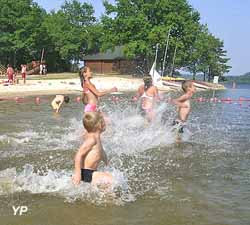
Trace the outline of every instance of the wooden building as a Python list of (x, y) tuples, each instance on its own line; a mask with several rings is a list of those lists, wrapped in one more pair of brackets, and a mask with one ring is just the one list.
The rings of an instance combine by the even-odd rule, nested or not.
[(127, 60), (123, 53), (122, 47), (117, 47), (113, 50), (115, 51), (109, 50), (107, 50), (107, 51), (103, 53), (99, 53), (91, 55), (87, 55), (83, 57), (84, 65), (89, 66), (93, 72), (101, 74), (115, 73), (126, 74), (133, 74), (135, 70), (136, 64), (137, 63), (133, 60)]

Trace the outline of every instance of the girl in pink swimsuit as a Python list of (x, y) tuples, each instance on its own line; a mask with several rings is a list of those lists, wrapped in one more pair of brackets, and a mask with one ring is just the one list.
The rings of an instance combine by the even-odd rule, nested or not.
[(91, 81), (92, 77), (93, 78), (91, 70), (88, 66), (85, 66), (81, 69), (80, 74), (81, 84), (83, 89), (83, 93), (82, 100), (85, 105), (84, 113), (85, 112), (93, 112), (97, 111), (98, 98), (110, 93), (118, 91), (117, 90), (117, 88), (115, 87), (105, 91), (101, 91), (97, 90), (95, 86)]
[[(87, 103), (85, 106), (84, 112), (96, 112), (97, 111), (97, 107), (96, 104), (91, 104)], [(83, 92), (85, 96), (89, 93), (90, 93), (90, 90), (86, 87), (84, 87), (83, 90)]]

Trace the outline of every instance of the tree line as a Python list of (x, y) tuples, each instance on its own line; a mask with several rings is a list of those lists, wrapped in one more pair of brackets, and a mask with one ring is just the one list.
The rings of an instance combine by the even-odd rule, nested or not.
[(235, 76), (227, 76), (225, 80), (227, 82), (234, 82), (232, 81), (239, 83), (246, 84), (250, 84), (250, 72), (246, 72), (248, 73), (244, 73), (243, 75)]
[[(165, 74), (173, 74), (179, 69), (192, 73), (194, 80), (197, 73), (202, 73), (205, 79), (210, 79), (215, 75), (220, 76), (229, 71), (228, 60), (224, 46), (223, 41), (211, 34), (206, 25), (201, 24), (199, 12), (190, 6), (187, 0), (116, 0), (116, 5), (104, 0), (105, 13), (99, 18), (94, 17), (94, 7), (89, 3), (82, 3), (77, 0), (65, 1), (59, 10), (48, 12), (32, 0), (0, 0), (1, 7), (0, 12), (0, 64), (6, 65), (10, 63), (17, 67), (21, 64), (40, 59), (42, 50), (44, 49), (46, 62), (50, 71), (56, 72), (69, 71), (73, 62), (77, 62), (82, 59), (84, 55), (102, 52), (108, 49), (113, 49), (117, 46), (122, 46), (124, 53), (126, 57), (143, 63), (144, 69), (148, 70), (154, 59), (155, 53), (155, 47), (158, 42), (159, 48), (159, 56), (158, 67), (165, 68)], [(168, 45), (165, 64), (163, 66), (163, 56), (167, 42)]]

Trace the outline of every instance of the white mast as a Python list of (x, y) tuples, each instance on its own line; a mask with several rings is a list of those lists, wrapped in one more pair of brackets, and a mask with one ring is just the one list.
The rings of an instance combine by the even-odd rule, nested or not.
[(161, 76), (163, 76), (165, 71), (165, 66), (167, 53), (168, 49), (170, 35), (171, 29), (171, 27), (168, 32), (167, 41), (167, 42), (164, 55), (163, 66), (161, 73)]

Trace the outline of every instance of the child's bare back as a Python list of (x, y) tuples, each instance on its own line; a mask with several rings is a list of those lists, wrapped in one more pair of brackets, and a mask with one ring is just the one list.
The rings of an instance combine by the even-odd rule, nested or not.
[(86, 147), (86, 144), (89, 144), (90, 149), (91, 148), (86, 154), (86, 155), (82, 161), (82, 168), (97, 170), (98, 164), (99, 166), (100, 161), (105, 161), (103, 156), (104, 156), (105, 153), (101, 144), (100, 136), (95, 134), (89, 133), (87, 133), (85, 137), (86, 139), (85, 144), (82, 148)]
[(89, 112), (84, 114), (83, 122), (84, 126), (87, 131), (84, 142), (76, 154), (75, 159), (75, 172), (73, 178), (73, 182), (78, 185), (82, 181), (90, 183), (98, 183), (102, 182), (107, 183), (112, 183), (113, 178), (111, 174), (103, 172), (97, 172), (98, 166), (102, 160), (107, 165), (108, 163), (106, 154), (102, 146), (100, 136), (103, 131), (105, 131), (105, 124), (104, 120), (102, 116), (99, 112)]
[[(174, 129), (177, 130), (177, 133), (180, 134), (184, 133), (185, 122), (186, 122), (191, 111), (191, 107), (190, 100), (196, 90), (192, 81), (184, 81), (182, 85), (182, 88), (184, 92), (184, 94), (178, 98), (173, 100), (173, 103), (177, 105), (177, 109), (178, 117), (173, 122)], [(177, 137), (178, 143), (179, 141), (179, 137)]]
[(184, 100), (178, 102), (181, 104), (177, 105), (178, 109), (177, 108), (178, 115), (178, 119), (183, 122), (185, 122), (188, 118), (189, 114), (191, 110), (190, 101), (190, 97), (186, 94), (180, 97)]

